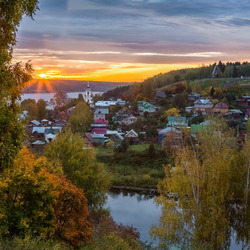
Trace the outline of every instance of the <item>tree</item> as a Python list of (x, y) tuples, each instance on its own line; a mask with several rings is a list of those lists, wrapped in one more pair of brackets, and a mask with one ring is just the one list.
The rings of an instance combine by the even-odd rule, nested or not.
[(93, 116), (88, 105), (84, 102), (80, 101), (76, 106), (72, 112), (68, 122), (68, 126), (69, 126), (73, 133), (77, 133), (84, 134), (90, 126), (93, 120)]
[(64, 172), (67, 176), (72, 182), (76, 186), (83, 189), (86, 195), (88, 202), (89, 208), (96, 209), (100, 207), (104, 204), (106, 197), (106, 192), (109, 185), (110, 179), (102, 164), (96, 162), (96, 155), (94, 149), (84, 149), (84, 145), (83, 138), (78, 134), (73, 134), (69, 129), (63, 133), (59, 134), (54, 141), (50, 143), (46, 149), (45, 154), (50, 161), (59, 161), (61, 164)]
[(215, 90), (213, 86), (210, 90), (210, 96), (213, 97), (215, 92)]
[(48, 115), (48, 111), (46, 109), (46, 103), (43, 99), (39, 99), (37, 103), (37, 111), (38, 109), (37, 118), (39, 120), (46, 119)]
[(30, 153), (25, 146), (19, 153), (13, 167), (12, 171), (5, 171), (0, 180), (0, 193), (1, 197), (0, 204), (0, 236), (18, 236), (22, 237), (28, 234), (39, 236), (55, 236), (59, 239), (67, 242), (74, 246), (79, 246), (80, 243), (87, 242), (91, 239), (92, 231), (92, 226), (87, 218), (89, 214), (87, 204), (87, 200), (82, 190), (77, 188), (64, 176), (60, 176), (48, 172), (47, 167), (49, 163), (44, 156), (36, 160), (35, 155)]
[(186, 96), (183, 94), (178, 93), (178, 94), (175, 95), (173, 99), (173, 103), (175, 107), (176, 106), (180, 108), (184, 108), (186, 106), (187, 100), (187, 96)]
[(26, 0), (14, 1), (2, 0), (0, 3), (0, 18), (1, 22), (0, 37), (0, 116), (0, 171), (11, 166), (16, 155), (20, 147), (22, 139), (23, 131), (22, 125), (18, 119), (18, 115), (20, 112), (20, 108), (17, 102), (25, 82), (31, 79), (32, 68), (30, 64), (26, 63), (24, 67), (19, 63), (13, 64), (11, 63), (13, 47), (16, 43), (16, 38), (17, 28), (21, 21), (22, 17), (24, 14), (32, 18), (34, 13), (38, 9), (37, 0)]
[(179, 112), (180, 114), (180, 110), (179, 110), (176, 108), (170, 108), (172, 109), (168, 109), (167, 112), (166, 110), (164, 115), (166, 119), (170, 116), (180, 116)]
[(23, 148), (19, 153), (18, 158), (16, 159), (11, 171), (4, 170), (6, 171), (2, 175), (0, 181), (0, 193), (1, 197), (0, 206), (0, 236), (11, 236), (16, 235), (23, 236), (28, 233), (36, 235), (54, 235), (54, 218), (53, 205), (55, 201), (55, 196), (52, 191), (53, 189), (53, 184), (49, 180), (49, 176), (45, 169), (46, 162), (44, 158), (36, 160), (34, 155), (30, 154), (27, 148)]
[(67, 104), (68, 100), (68, 97), (66, 92), (60, 91), (56, 93), (50, 101), (55, 105), (55, 107), (59, 109), (63, 107)]
[(202, 91), (201, 84), (200, 83), (196, 81), (193, 86), (192, 91), (197, 93), (201, 93)]
[(58, 239), (68, 242), (75, 247), (79, 247), (81, 243), (90, 241), (92, 236), (92, 226), (88, 219), (89, 213), (87, 204), (87, 200), (83, 191), (75, 186), (64, 176), (60, 177), (53, 174), (51, 180), (53, 182), (55, 190), (57, 195), (56, 200), (54, 205), (55, 217), (55, 234)]
[[(165, 169), (165, 179), (158, 185), (162, 195), (157, 199), (158, 203), (162, 204), (162, 215), (159, 227), (154, 227), (151, 232), (160, 239), (160, 246), (164, 247), (175, 244), (181, 248), (191, 249), (196, 248), (214, 249), (225, 248), (229, 238), (230, 239), (229, 231), (228, 204), (233, 196), (233, 191), (231, 187), (233, 161), (236, 149), (235, 142), (232, 132), (227, 128), (225, 124), (218, 120), (212, 120), (208, 131), (205, 131), (199, 135), (199, 140), (197, 145), (187, 145), (176, 152), (176, 158), (175, 167), (167, 166)], [(176, 203), (173, 199), (169, 199), (164, 195), (168, 193), (173, 195), (179, 199)]]

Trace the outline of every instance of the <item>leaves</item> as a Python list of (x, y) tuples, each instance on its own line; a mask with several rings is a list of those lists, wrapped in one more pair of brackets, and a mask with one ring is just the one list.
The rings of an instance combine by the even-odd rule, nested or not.
[(88, 202), (90, 208), (97, 208), (104, 204), (106, 197), (106, 191), (108, 187), (110, 182), (110, 178), (104, 168), (102, 164), (96, 162), (96, 155), (94, 149), (84, 149), (84, 142), (82, 137), (78, 134), (73, 134), (69, 129), (63, 133), (59, 134), (54, 141), (50, 143), (46, 150), (46, 155), (51, 162), (55, 161), (55, 160), (60, 162), (62, 166), (64, 172), (67, 176), (72, 182), (76, 186), (83, 189), (86, 195)]
[[(225, 124), (218, 120), (210, 120), (210, 125), (208, 130), (200, 134), (198, 141), (196, 145), (187, 145), (176, 152), (176, 160), (174, 168), (170, 167), (165, 169), (166, 178), (159, 185), (162, 195), (157, 202), (163, 205), (163, 212), (160, 226), (152, 228), (152, 232), (155, 236), (160, 238), (162, 246), (175, 244), (181, 247), (190, 248), (209, 248), (217, 249), (223, 247), (227, 241), (229, 220), (228, 219), (228, 204), (233, 196), (233, 191), (231, 187), (232, 171), (236, 148), (232, 132), (228, 130)], [(165, 195), (170, 193), (177, 195), (179, 202), (167, 199)]]

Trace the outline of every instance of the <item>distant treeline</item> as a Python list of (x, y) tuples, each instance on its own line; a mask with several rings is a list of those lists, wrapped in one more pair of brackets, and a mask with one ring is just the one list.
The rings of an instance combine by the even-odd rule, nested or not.
[(190, 68), (171, 71), (167, 73), (161, 73), (152, 77), (146, 79), (140, 83), (135, 83), (129, 86), (123, 87), (119, 87), (106, 93), (105, 94), (105, 98), (115, 97), (116, 98), (123, 98), (127, 100), (133, 101), (137, 99), (145, 100), (149, 100), (153, 98), (156, 90), (175, 83), (182, 82), (189, 82), (198, 79), (207, 79), (213, 77), (212, 73), (213, 73), (215, 66), (217, 66), (217, 71), (216, 78), (236, 78), (250, 76), (250, 63), (246, 61), (242, 63), (240, 62), (232, 62), (222, 63), (220, 60), (218, 64), (215, 63), (208, 66), (204, 66), (197, 68)]

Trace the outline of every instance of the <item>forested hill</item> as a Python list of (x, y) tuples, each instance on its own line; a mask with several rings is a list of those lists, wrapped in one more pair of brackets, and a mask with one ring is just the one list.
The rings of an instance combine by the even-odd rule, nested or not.
[(65, 80), (57, 80), (53, 79), (48, 80), (46, 79), (43, 79), (39, 80), (33, 80), (32, 84), (31, 84), (22, 92), (25, 93), (34, 93), (41, 92), (39, 93), (56, 92), (60, 91), (71, 92), (78, 92), (85, 91), (86, 88), (89, 83), (92, 91), (101, 92), (105, 92), (115, 88), (118, 87), (131, 85), (133, 83), (125, 82), (109, 82), (91, 81), (87, 81)]
[[(162, 73), (149, 78), (140, 83), (135, 83), (129, 86), (129, 88), (116, 88), (115, 90), (109, 91), (105, 94), (105, 97), (110, 97), (110, 95), (114, 97), (118, 96), (131, 101), (136, 100), (141, 100), (152, 99), (154, 95), (156, 90), (160, 90), (166, 92), (175, 92), (180, 93), (182, 88), (186, 89), (192, 86), (196, 80), (202, 85), (201, 88), (207, 87), (220, 84), (236, 82), (236, 80), (242, 78), (249, 78), (250, 74), (250, 62), (244, 62), (243, 63), (237, 62), (231, 62), (223, 63), (220, 61), (217, 65), (213, 64), (196, 68), (190, 68), (171, 71), (166, 73)], [(216, 74), (213, 76), (215, 65), (216, 65)], [(180, 90), (175, 91), (176, 88), (180, 88)]]

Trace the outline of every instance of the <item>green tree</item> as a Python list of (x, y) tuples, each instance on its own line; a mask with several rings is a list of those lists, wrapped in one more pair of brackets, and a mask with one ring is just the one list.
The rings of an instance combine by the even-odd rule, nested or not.
[[(166, 247), (175, 244), (181, 248), (190, 249), (216, 249), (225, 248), (229, 238), (230, 240), (229, 229), (228, 205), (233, 196), (233, 191), (231, 186), (233, 162), (236, 149), (233, 133), (229, 130), (225, 124), (218, 120), (213, 120), (210, 124), (209, 130), (200, 134), (197, 145), (189, 145), (185, 146), (176, 152), (176, 158), (175, 167), (168, 166), (164, 169), (166, 175), (164, 180), (160, 182), (159, 187), (162, 195), (156, 201), (162, 205), (162, 215), (159, 227), (152, 228), (152, 234), (160, 239), (160, 247)], [(164, 194), (173, 193), (178, 198), (178, 202), (167, 198)]]
[(66, 105), (68, 101), (68, 97), (66, 92), (60, 91), (56, 93), (51, 100), (50, 100), (57, 109), (63, 108), (65, 105), (66, 107)]
[(37, 111), (38, 109), (37, 118), (39, 120), (46, 119), (48, 115), (48, 111), (46, 109), (46, 103), (43, 99), (39, 99), (37, 103)]
[(23, 132), (22, 124), (19, 122), (18, 117), (20, 110), (17, 100), (19, 98), (23, 85), (31, 78), (32, 68), (28, 62), (23, 68), (20, 63), (14, 64), (11, 63), (13, 47), (16, 43), (16, 38), (17, 28), (21, 21), (23, 15), (32, 17), (38, 7), (37, 6), (37, 0), (15, 0), (11, 1), (3, 0), (0, 3), (0, 69), (0, 146), (0, 171), (11, 166), (21, 144)]
[(24, 100), (21, 104), (22, 109), (28, 111), (28, 121), (35, 120), (37, 119), (38, 111), (38, 107), (35, 100), (33, 99), (26, 99), (28, 100)]
[(54, 141), (50, 143), (46, 149), (45, 154), (50, 161), (59, 161), (61, 164), (64, 172), (67, 176), (72, 182), (76, 186), (83, 189), (86, 195), (88, 202), (89, 207), (93, 209), (97, 209), (103, 205), (106, 199), (106, 192), (110, 182), (110, 178), (104, 168), (102, 164), (96, 162), (96, 155), (94, 149), (84, 149), (84, 142), (82, 137), (78, 134), (73, 134), (69, 129), (63, 133), (59, 134)]
[(90, 126), (93, 120), (93, 116), (88, 105), (84, 102), (80, 101), (75, 107), (71, 114), (71, 115), (68, 122), (68, 126), (71, 128), (72, 132), (77, 133), (84, 134)]

